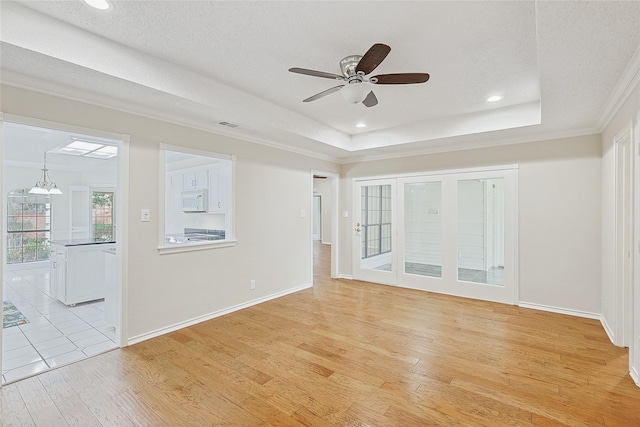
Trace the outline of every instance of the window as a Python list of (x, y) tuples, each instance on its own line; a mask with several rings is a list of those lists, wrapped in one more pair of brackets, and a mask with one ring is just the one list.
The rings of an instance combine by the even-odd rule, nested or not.
[(39, 195), (32, 195), (28, 193), (29, 189), (14, 190), (8, 194), (7, 213), (7, 264), (11, 264), (44, 261), (49, 259), (49, 246), (51, 227), (51, 202), (49, 196)]
[(160, 253), (178, 252), (224, 246), (228, 246), (234, 242), (233, 223), (233, 174), (235, 158), (232, 156), (166, 145), (162, 145), (161, 150), (163, 157), (162, 179), (165, 184), (163, 194), (164, 204), (161, 208), (164, 214), (163, 227), (160, 238)]
[(106, 241), (115, 241), (114, 218), (114, 192), (100, 191), (94, 191), (92, 197), (92, 235), (95, 240)]
[(391, 252), (391, 187), (388, 185), (364, 186), (361, 193), (362, 201), (361, 206), (362, 212), (361, 217), (363, 222), (362, 229), (364, 236), (362, 248), (362, 259)]

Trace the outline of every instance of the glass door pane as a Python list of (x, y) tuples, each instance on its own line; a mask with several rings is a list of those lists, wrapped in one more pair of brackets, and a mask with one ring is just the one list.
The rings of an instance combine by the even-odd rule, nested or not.
[(362, 233), (361, 267), (364, 268), (388, 271), (392, 271), (392, 256), (391, 258), (392, 244), (391, 199), (391, 185), (373, 185), (361, 187), (361, 217), (362, 221), (361, 225)]
[(458, 280), (462, 281), (504, 286), (504, 248), (505, 216), (504, 193), (504, 178), (461, 180), (458, 183)]
[(354, 210), (353, 275), (355, 279), (394, 285), (397, 283), (397, 277), (394, 249), (395, 243), (394, 239), (395, 197), (395, 180), (373, 180), (369, 181), (356, 181), (354, 188)]
[(408, 183), (404, 185), (404, 273), (423, 276), (442, 278), (442, 219), (441, 215), (442, 203), (442, 182), (418, 182), (416, 183)]

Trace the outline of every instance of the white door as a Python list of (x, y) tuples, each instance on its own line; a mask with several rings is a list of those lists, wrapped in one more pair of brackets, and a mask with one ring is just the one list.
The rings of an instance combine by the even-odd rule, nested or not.
[(355, 279), (512, 304), (517, 303), (517, 197), (517, 170), (506, 170), (433, 174), (417, 177), (400, 177), (393, 179), (356, 181), (354, 188), (354, 237), (353, 274)]
[(354, 186), (353, 233), (353, 279), (393, 285), (397, 284), (397, 263), (394, 258), (395, 208), (395, 198), (396, 180), (366, 180), (364, 181), (356, 181)]

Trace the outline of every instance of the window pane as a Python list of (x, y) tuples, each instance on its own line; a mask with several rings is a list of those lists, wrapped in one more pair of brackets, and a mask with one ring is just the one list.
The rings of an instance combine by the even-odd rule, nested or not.
[(22, 233), (10, 233), (7, 237), (7, 264), (15, 263), (19, 263), (23, 262), (22, 257)]
[(458, 280), (498, 285), (504, 285), (504, 178), (495, 179), (469, 180), (458, 181)]
[(7, 221), (7, 263), (19, 263), (49, 260), (49, 245), (51, 222), (51, 204), (48, 196), (36, 196), (28, 194), (28, 189), (23, 189), (9, 192), (7, 207), (8, 212)]
[(94, 192), (92, 196), (92, 230), (94, 239), (104, 241), (114, 241), (113, 218), (114, 213), (113, 209), (114, 199), (115, 196), (113, 192)]
[(8, 216), (7, 221), (8, 221), (7, 226), (7, 230), (10, 231), (21, 231), (22, 229), (22, 217), (20, 216)]
[(442, 236), (441, 199), (441, 182), (431, 182), (429, 183), (417, 183), (405, 184), (404, 191), (405, 231), (405, 273), (435, 277), (442, 277)]
[(361, 267), (383, 270), (391, 270), (391, 258), (390, 254), (392, 250), (391, 225), (391, 185), (374, 185), (372, 186), (361, 187), (361, 216), (363, 223), (361, 227)]
[(37, 260), (37, 238), (36, 233), (32, 232), (24, 232), (23, 235), (23, 262), (32, 262)]

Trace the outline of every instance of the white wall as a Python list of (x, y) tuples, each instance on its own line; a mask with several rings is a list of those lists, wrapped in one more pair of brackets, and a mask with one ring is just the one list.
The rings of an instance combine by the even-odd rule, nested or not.
[[(128, 301), (128, 337), (138, 337), (175, 324), (310, 284), (312, 272), (311, 258), (310, 216), (300, 219), (300, 210), (311, 210), (311, 169), (338, 172), (338, 167), (331, 163), (219, 135), (16, 88), (2, 86), (1, 110), (5, 113), (31, 117), (123, 134), (130, 136), (129, 194)], [(157, 249), (159, 226), (158, 222), (159, 192), (164, 183), (159, 182), (159, 143), (165, 143), (237, 156), (236, 169), (236, 235), (238, 242), (235, 247), (159, 255)], [(151, 210), (151, 222), (140, 222), (140, 212), (144, 207)], [(250, 279), (256, 280), (256, 290), (249, 290)]]
[[(341, 206), (351, 206), (352, 178), (403, 173), (514, 164), (519, 164), (519, 280), (520, 302), (593, 314), (601, 313), (600, 260), (601, 174), (601, 140), (599, 135), (593, 135), (500, 147), (418, 156), (407, 158), (343, 165), (341, 177)], [(351, 251), (352, 227), (351, 218), (341, 218), (340, 227), (341, 245), (340, 274), (351, 276)]]

